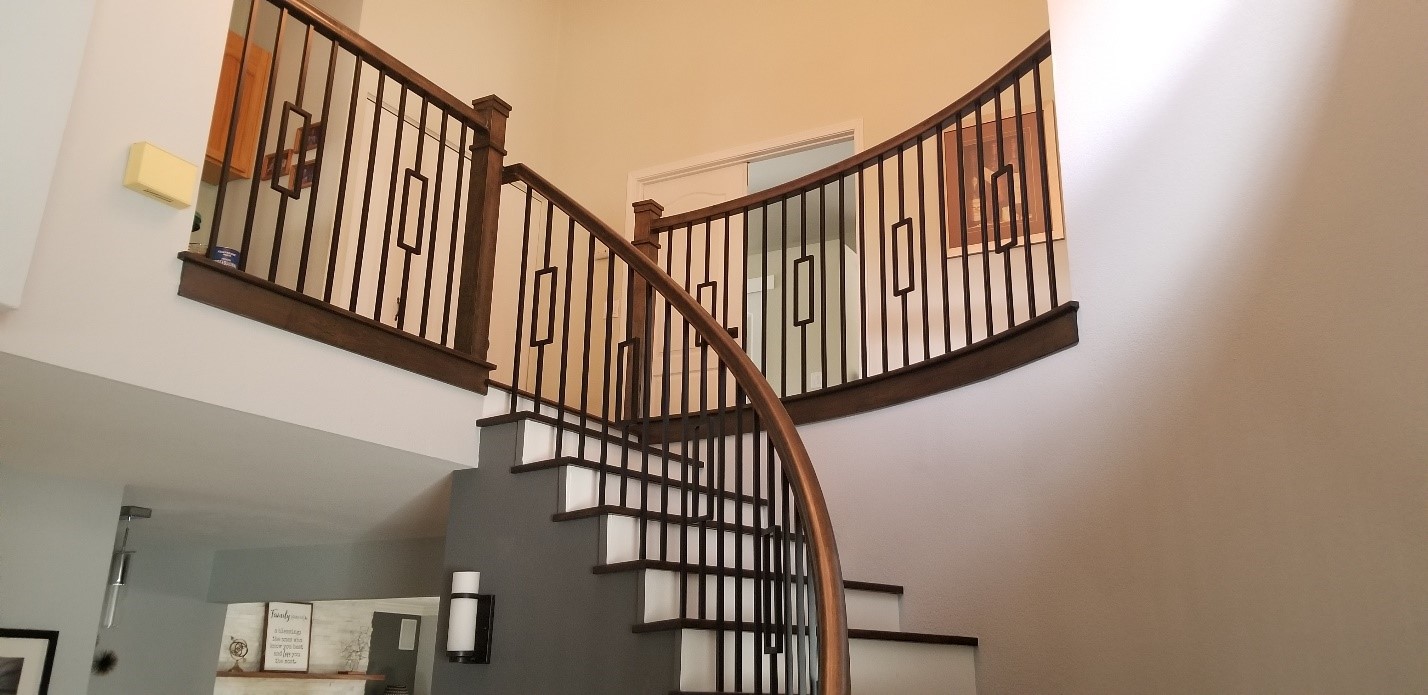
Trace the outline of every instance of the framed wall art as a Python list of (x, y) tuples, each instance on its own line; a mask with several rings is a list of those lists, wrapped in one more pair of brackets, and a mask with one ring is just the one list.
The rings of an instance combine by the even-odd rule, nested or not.
[(268, 671), (306, 673), (309, 669), (313, 607), (311, 603), (270, 602), (266, 605), (263, 652), (261, 670)]
[(48, 695), (50, 682), (58, 641), (58, 632), (50, 631), (0, 628), (0, 695)]

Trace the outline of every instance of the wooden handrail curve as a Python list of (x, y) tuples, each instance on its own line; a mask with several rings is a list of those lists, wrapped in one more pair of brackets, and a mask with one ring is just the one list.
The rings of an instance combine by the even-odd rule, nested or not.
[(1045, 59), (1051, 53), (1051, 36), (1048, 31), (978, 86), (948, 106), (916, 125), (876, 146), (858, 153), (847, 159), (781, 185), (708, 207), (658, 219), (651, 226), (652, 232), (658, 233), (753, 208), (811, 189), (819, 188), (847, 176), (866, 164), (887, 156), (913, 143), (924, 134), (971, 109), (979, 107), (993, 96), (999, 88), (1013, 78), (1024, 66)]
[(848, 629), (841, 566), (828, 509), (809, 454), (796, 429), (794, 421), (762, 373), (735, 340), (680, 284), (618, 233), (558, 188), (523, 164), (513, 164), (503, 169), (506, 182), (523, 182), (558, 207), (589, 232), (631, 268), (672, 306), (714, 350), (746, 393), (753, 408), (763, 418), (770, 441), (779, 455), (804, 519), (815, 576), (815, 611), (820, 631), (818, 663), (823, 695), (850, 695)]
[[(375, 66), (388, 73), (397, 81), (426, 99), (433, 102), (460, 121), (476, 130), (482, 141), (489, 139), (489, 126), (473, 107), (439, 86), (347, 26), (323, 12), (305, 0), (264, 0), (269, 4), (282, 8), (316, 29), (320, 33)], [(476, 142), (477, 147), (486, 143)]]

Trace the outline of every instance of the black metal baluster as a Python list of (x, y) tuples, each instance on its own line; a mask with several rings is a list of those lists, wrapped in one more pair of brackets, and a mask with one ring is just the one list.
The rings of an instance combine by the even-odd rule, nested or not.
[(301, 293), (305, 291), (315, 223), (315, 217), (318, 206), (320, 186), (325, 165), (325, 154), (327, 138), (326, 124), (330, 123), (330, 110), (335, 80), (335, 76), (339, 45), (333, 40), (330, 45), (320, 122), (324, 124), (323, 137), (319, 140), (315, 158), (316, 162), (313, 181), (309, 195), (308, 213), (305, 224), (296, 285), (296, 291)]
[[(929, 281), (929, 269), (930, 259), (927, 252), (926, 176), (925, 178), (924, 143), (927, 137), (920, 137), (916, 142), (916, 158), (918, 213), (919, 217), (917, 234), (919, 243), (919, 256), (921, 260), (922, 270), (921, 292), (923, 348), (922, 360), (931, 359), (931, 338), (930, 315), (932, 296)], [(945, 251), (940, 257), (945, 272)]]
[(349, 306), (350, 311), (356, 312), (357, 309), (370, 214), (372, 188), (374, 183), (376, 159), (380, 137), (380, 124), (384, 106), (384, 91), (386, 79), (385, 72), (378, 70), (378, 81), (373, 112), (373, 123), (367, 163), (367, 168), (357, 244), (354, 263)]
[(985, 154), (984, 150), (985, 134), (982, 116), (982, 103), (976, 105), (976, 127), (977, 171), (980, 215), (978, 222), (981, 230), (981, 246), (983, 273), (985, 314), (987, 334), (983, 336), (988, 338), (994, 335), (990, 255), (991, 246), (989, 244), (991, 237), (994, 232), (991, 228), (988, 206)]
[[(521, 374), (521, 367), (523, 348), (522, 343), (525, 309), (526, 281), (528, 267), (529, 247), (531, 233), (534, 190), (526, 184), (523, 222), (523, 231), (521, 239), (520, 264), (518, 283), (515, 333), (512, 356), (511, 407), (511, 412), (519, 412), (519, 394), (522, 385)], [(534, 404), (537, 411), (539, 404)]]
[(1043, 184), (1042, 189), (1043, 196), (1042, 207), (1046, 230), (1046, 243), (1045, 247), (1048, 267), (1048, 285), (1051, 307), (1059, 307), (1058, 288), (1053, 245), (1054, 235), (1052, 214), (1051, 183), (1049, 179), (1049, 171), (1045, 117), (1041, 79), (1041, 63), (1037, 62), (1033, 68), (1033, 74), (1039, 146), (1039, 166)]
[[(893, 291), (900, 299), (902, 338), (903, 366), (911, 365), (910, 345), (911, 341), (909, 307), (910, 286), (905, 293), (899, 285), (897, 270), (904, 254), (898, 253), (896, 228), (894, 228), (892, 244), (893, 254), (892, 263), (894, 271)], [(909, 220), (906, 211), (905, 168), (904, 147), (899, 146), (897, 150), (897, 220), (902, 221)], [(913, 231), (909, 222), (908, 227), (908, 257), (910, 261), (913, 244)], [(915, 263), (910, 263), (907, 272), (910, 280), (914, 278), (916, 273)]]
[[(441, 337), (442, 345), (448, 344), (450, 321), (452, 314), (451, 308), (455, 291), (455, 279), (457, 275), (457, 250), (461, 227), (463, 201), (466, 197), (464, 186), (464, 174), (468, 165), (474, 169), (479, 164), (466, 156), (468, 136), (473, 130), (462, 123), (462, 131), (457, 153), (457, 176), (454, 189), (454, 197), (452, 207), (452, 223), (449, 238), (447, 273), (444, 296)], [(513, 388), (517, 385), (513, 375), (511, 384)]]
[[(218, 246), (220, 227), (224, 211), (237, 134), (240, 108), (244, 102), (243, 91), (249, 58), (253, 44), (251, 38), (255, 30), (260, 4), (256, 1), (251, 2), (243, 36), (244, 45), (241, 52), (235, 82), (233, 101), (229, 116), (229, 124), (216, 194), (213, 218), (209, 233), (207, 256), (213, 257), (213, 250)], [(253, 170), (257, 179), (261, 169), (264, 155), (260, 148), (254, 155)]]
[(880, 156), (877, 161), (878, 204), (879, 272), (880, 317), (881, 337), (882, 372), (886, 373), (889, 369), (888, 314), (887, 298), (889, 293), (888, 272), (889, 259), (893, 263), (897, 262), (896, 257), (889, 258), (886, 211), (886, 187), (884, 169), (884, 157)]
[(950, 273), (948, 258), (950, 250), (947, 196), (949, 182), (947, 178), (945, 141), (946, 135), (946, 120), (936, 126), (936, 147), (938, 204), (937, 217), (939, 221), (940, 249), (936, 256), (942, 272), (942, 290), (944, 313), (943, 319), (944, 331), (944, 352), (949, 354), (952, 350), (951, 328)]
[(958, 113), (956, 124), (956, 136), (958, 195), (960, 210), (960, 230), (963, 304), (966, 339), (966, 344), (971, 345), (974, 341), (971, 302), (971, 289), (968, 229), (968, 212), (966, 183), (964, 133), (963, 124), (964, 116)]
[[(286, 8), (280, 8), (276, 28), (270, 69), (256, 157), (242, 238), (240, 247), (239, 270), (247, 271), (257, 204), (257, 200), (261, 179), (260, 172), (266, 151), (274, 98), (280, 69), (284, 30), (288, 14)], [(280, 152), (284, 134), (280, 133), (278, 139)], [(235, 102), (240, 95), (235, 95)]]
[(349, 105), (336, 204), (333, 221), (333, 230), (329, 246), (328, 262), (323, 292), (323, 302), (331, 303), (335, 285), (335, 277), (346, 204), (353, 140), (355, 132), (357, 106), (359, 102), (361, 77), (364, 64), (360, 57), (354, 54), (353, 77), (349, 99)]
[(402, 83), (395, 125), (396, 129), (395, 144), (393, 150), (385, 216), (385, 220), (373, 313), (374, 320), (381, 321), (383, 300), (388, 279), (388, 263), (392, 244), (393, 218), (395, 208), (398, 174), (401, 168), (402, 143), (407, 124), (406, 119), (407, 86)]
[[(289, 196), (285, 195), (279, 198), (277, 214), (270, 251), (269, 267), (267, 276), (268, 282), (276, 282), (284, 236), (286, 232), (285, 224)], [(311, 40), (315, 30), (311, 27), (300, 22), (306, 28), (303, 37), (298, 79), (294, 101), (288, 104), (300, 111), (304, 102), (308, 69), (310, 60)], [(298, 131), (302, 141), (297, 149), (297, 161), (294, 167), (291, 185), (294, 191), (300, 191), (302, 172), (306, 150), (306, 128), (312, 125), (308, 120)], [(281, 139), (286, 133), (285, 129), (279, 136), (281, 146)], [(309, 207), (314, 207), (310, 198)], [(283, 122), (286, 123), (286, 110)], [(262, 178), (255, 175), (254, 180)]]
[[(447, 141), (449, 116), (445, 111), (439, 109), (441, 123), (439, 129), (437, 151), (438, 155), (432, 196), (433, 204), (430, 226), (431, 230), (426, 251), (427, 261), (422, 296), (421, 315), (418, 334), (427, 339), (427, 333), (435, 266), (437, 260), (435, 254), (437, 243), (441, 209), (443, 176), (448, 152)], [(458, 149), (457, 153), (459, 165), (461, 153)]]
[[(1028, 189), (1030, 181), (1028, 174), (1025, 149), (1026, 145), (1021, 88), (1021, 83), (1024, 75), (1018, 74), (1013, 77), (1013, 81), (1016, 135), (1015, 139), (1018, 162), (1018, 174), (1013, 179), (1013, 184), (1020, 193), (1017, 197), (1022, 212), (1024, 261), (1026, 281), (1027, 319), (1038, 316), (1031, 236), (1032, 231)], [(1048, 234), (1044, 242), (1050, 245), (1050, 239)]]
[[(1015, 213), (1010, 214), (1007, 222), (1011, 240), (1006, 246), (1001, 243), (1001, 207), (998, 203), (1000, 194), (993, 180), (993, 216), (997, 239), (997, 251), (1002, 258), (1004, 273), (1004, 284), (1007, 320), (1006, 329), (1016, 326), (1014, 290), (1010, 249), (1017, 244), (1017, 234)], [(996, 91), (993, 98), (996, 129), (997, 171), (1003, 171), (1008, 166), (1006, 148), (1003, 106), (1005, 89)], [(1014, 176), (1007, 176), (1009, 186), (1014, 186)], [(1015, 203), (1010, 200), (1009, 211), (1013, 211)], [(1008, 199), (1014, 199), (1013, 193), (1009, 190)]]
[[(404, 251), (403, 264), (396, 320), (398, 329), (404, 329), (406, 320), (407, 308), (411, 299), (411, 275), (412, 255), (420, 252), (422, 236), (425, 229), (426, 203), (430, 193), (423, 183), (421, 203), (418, 207), (417, 238), (410, 249), (404, 245), (406, 225), (409, 218), (410, 186), (414, 173), (418, 176), (422, 176), (429, 104), (424, 97), (422, 99), (417, 136), (417, 143), (414, 166), (409, 170), (402, 189), (402, 199), (400, 211), (401, 219), (396, 245)], [(401, 169), (399, 163), (396, 168)]]

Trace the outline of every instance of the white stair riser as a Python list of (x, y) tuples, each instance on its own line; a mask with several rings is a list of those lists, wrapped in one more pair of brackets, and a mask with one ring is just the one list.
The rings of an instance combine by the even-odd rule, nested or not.
[[(651, 452), (646, 463), (646, 456), (641, 450), (634, 448), (627, 449), (617, 442), (568, 430), (557, 431), (555, 427), (535, 421), (525, 421), (520, 449), (520, 463), (544, 462), (558, 456), (578, 458), (594, 462), (601, 462), (602, 449), (605, 457), (603, 463), (614, 466), (621, 466), (627, 459), (630, 470), (638, 470), (647, 467), (649, 472), (663, 474), (666, 458)], [(685, 464), (671, 457), (668, 461), (668, 478), (683, 479)], [(584, 443), (583, 453), (581, 449), (582, 439)]]
[[(758, 618), (759, 610), (754, 600), (755, 581), (752, 577), (702, 576), (705, 601), (705, 614), (699, 615), (700, 575), (685, 575), (687, 613), (680, 615), (680, 573), (664, 570), (643, 570), (641, 578), (641, 621), (648, 623), (684, 617), (697, 617), (745, 622), (753, 622)], [(859, 590), (846, 590), (846, 597), (850, 628), (893, 631), (901, 630), (901, 601), (897, 594)], [(723, 609), (720, 615), (718, 595), (723, 592)], [(741, 592), (742, 601), (734, 600), (735, 591)], [(788, 598), (793, 601), (793, 593), (790, 589)], [(804, 596), (811, 603), (811, 593)], [(763, 581), (765, 587), (771, 582)]]
[[(708, 494), (687, 492), (677, 484), (666, 484), (662, 491), (660, 483), (622, 477), (618, 474), (603, 472), (580, 466), (564, 466), (561, 473), (560, 484), (559, 511), (566, 512), (592, 508), (600, 505), (600, 481), (604, 477), (605, 491), (604, 504), (639, 509), (647, 494), (647, 510), (654, 512), (682, 513), (686, 497), (703, 512), (708, 509)], [(754, 518), (754, 504), (721, 496), (718, 502), (726, 519), (733, 521), (740, 513), (745, 524), (751, 524)], [(625, 498), (622, 503), (620, 492), (622, 484), (625, 490)]]
[[(975, 646), (943, 645), (879, 640), (853, 639), (849, 642), (853, 693), (860, 695), (975, 695)], [(716, 673), (721, 666), (716, 648), (719, 637), (715, 630), (680, 630), (680, 689), (687, 691), (713, 691), (717, 689)], [(752, 634), (740, 635), (744, 648), (735, 653), (736, 635), (725, 632), (722, 664), (725, 691), (735, 689), (735, 661), (742, 661), (742, 674), (738, 686), (747, 693), (754, 690), (754, 658), (761, 658), (766, 683), (769, 657), (756, 650)], [(775, 655), (775, 664), (782, 676), (786, 656), (797, 668), (798, 652)], [(803, 659), (816, 659), (816, 655), (804, 652)]]

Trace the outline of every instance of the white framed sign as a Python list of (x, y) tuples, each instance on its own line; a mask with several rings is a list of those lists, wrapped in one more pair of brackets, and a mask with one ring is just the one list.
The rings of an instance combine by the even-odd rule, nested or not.
[(262, 666), (262, 671), (295, 672), (308, 673), (311, 642), (312, 603), (268, 602), (266, 606)]

